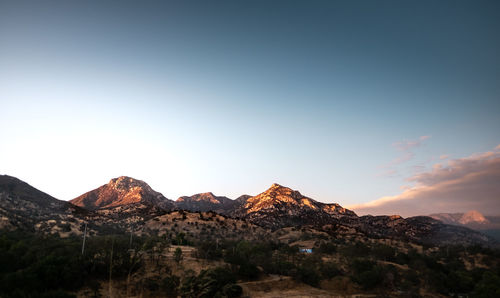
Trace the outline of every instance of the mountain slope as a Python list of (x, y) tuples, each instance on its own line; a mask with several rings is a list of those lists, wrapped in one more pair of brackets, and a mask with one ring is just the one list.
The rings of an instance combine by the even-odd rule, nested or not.
[(29, 230), (45, 231), (50, 233), (55, 232), (68, 232), (72, 230), (78, 231), (80, 222), (79, 218), (87, 215), (87, 211), (73, 205), (64, 201), (58, 200), (47, 194), (16, 178), (5, 175), (0, 175), (0, 228), (11, 229), (15, 229), (19, 228)]
[(420, 216), (405, 218), (397, 215), (389, 216), (371, 216), (370, 215), (360, 217), (356, 220), (350, 222), (349, 225), (370, 238), (390, 238), (404, 240), (413, 242), (437, 245), (448, 244), (457, 244), (468, 245), (473, 244), (492, 245), (494, 241), (492, 239), (481, 233), (468, 228), (445, 224), (437, 220), (427, 216)]
[(111, 179), (109, 183), (86, 193), (70, 201), (74, 205), (82, 207), (89, 210), (94, 210), (114, 207), (140, 203), (147, 205), (153, 205), (165, 210), (169, 210), (174, 208), (174, 203), (166, 198), (160, 193), (153, 190), (148, 184), (143, 181), (124, 176), (122, 176), (117, 178)]

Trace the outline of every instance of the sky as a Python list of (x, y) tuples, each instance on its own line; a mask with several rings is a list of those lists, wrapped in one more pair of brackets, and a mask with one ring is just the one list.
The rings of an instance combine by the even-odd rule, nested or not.
[(361, 214), (401, 214), (405, 216), (476, 209), (486, 214), (500, 214), (500, 161), (500, 3), (496, 1), (19, 1), (0, 1), (0, 173), (15, 176), (57, 198), (67, 201), (124, 174), (144, 181), (170, 199), (207, 191), (233, 198), (243, 194), (256, 195), (277, 182), (321, 202), (336, 202)]

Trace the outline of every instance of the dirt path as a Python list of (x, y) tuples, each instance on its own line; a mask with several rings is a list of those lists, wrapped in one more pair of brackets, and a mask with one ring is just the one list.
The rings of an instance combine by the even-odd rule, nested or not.
[(333, 293), (306, 285), (298, 283), (288, 276), (270, 275), (265, 280), (246, 282), (237, 283), (242, 287), (243, 291), (242, 297), (258, 297), (269, 298), (292, 297), (313, 297), (317, 298), (322, 297), (362, 297), (353, 295), (346, 296), (335, 293)]

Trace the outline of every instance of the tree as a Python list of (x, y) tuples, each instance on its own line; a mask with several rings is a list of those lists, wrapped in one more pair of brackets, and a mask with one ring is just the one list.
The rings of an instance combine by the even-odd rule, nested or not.
[(183, 258), (182, 251), (179, 247), (177, 248), (176, 249), (174, 253), (174, 259), (178, 264)]
[(160, 287), (165, 293), (168, 297), (177, 297), (177, 290), (179, 286), (180, 282), (180, 280), (178, 276), (174, 275), (167, 275), (161, 282)]
[(500, 297), (500, 277), (492, 272), (485, 272), (480, 282), (476, 286), (473, 293), (473, 297)]
[(236, 281), (231, 271), (226, 268), (220, 267), (207, 270), (202, 270), (198, 276), (189, 276), (184, 279), (181, 288), (181, 297), (188, 297), (207, 298), (212, 297), (238, 297), (241, 295), (242, 291), (241, 287), (235, 284)]

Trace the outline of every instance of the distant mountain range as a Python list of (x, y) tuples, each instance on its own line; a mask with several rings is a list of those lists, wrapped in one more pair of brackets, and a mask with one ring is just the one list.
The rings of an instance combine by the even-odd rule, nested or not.
[(475, 230), (480, 231), (495, 238), (500, 241), (500, 216), (486, 216), (479, 212), (480, 211), (472, 210), (465, 213), (442, 213), (432, 214), (428, 216), (447, 224), (466, 227)]
[[(62, 236), (81, 233), (85, 222), (89, 225), (89, 232), (96, 234), (114, 233), (126, 231), (141, 234), (159, 234), (180, 228), (179, 221), (186, 221), (190, 224), (182, 225), (182, 231), (200, 237), (209, 232), (199, 227), (206, 222), (206, 217), (217, 218), (218, 228), (210, 227), (210, 233), (221, 233), (227, 237), (265, 237), (264, 234), (288, 227), (309, 227), (338, 237), (385, 238), (424, 243), (439, 244), (453, 243), (495, 245), (495, 241), (485, 235), (462, 226), (450, 225), (430, 217), (419, 217), (403, 218), (399, 216), (366, 216), (358, 217), (354, 212), (336, 204), (325, 204), (305, 196), (299, 192), (275, 183), (267, 190), (255, 196), (244, 195), (235, 200), (222, 196), (217, 196), (210, 192), (180, 197), (176, 201), (170, 200), (154, 190), (145, 182), (124, 176), (113, 179), (107, 183), (68, 202), (58, 200), (30, 186), (17, 178), (0, 175), (0, 228), (9, 229), (21, 228), (46, 233), (56, 233)], [(461, 216), (459, 220), (483, 220), (476, 214)], [(229, 222), (233, 228), (233, 232), (227, 229)]]

